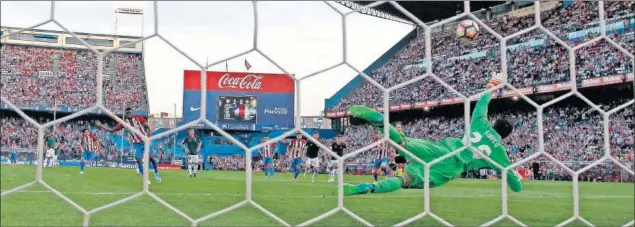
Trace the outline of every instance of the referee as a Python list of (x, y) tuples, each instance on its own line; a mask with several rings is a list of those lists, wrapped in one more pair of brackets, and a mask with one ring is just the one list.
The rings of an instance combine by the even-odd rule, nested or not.
[[(309, 140), (307, 140), (306, 157), (307, 157), (305, 170), (306, 170), (303, 176), (303, 178), (306, 174), (308, 172), (312, 173), (312, 183), (316, 182), (315, 181), (316, 176), (319, 170), (320, 164), (320, 160), (318, 156), (320, 148), (318, 145)], [(313, 138), (316, 140), (320, 139), (319, 138), (319, 134), (318, 130), (313, 132)]]

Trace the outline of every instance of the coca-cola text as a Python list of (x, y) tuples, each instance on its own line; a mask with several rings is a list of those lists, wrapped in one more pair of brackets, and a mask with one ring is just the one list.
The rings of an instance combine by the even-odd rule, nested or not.
[(229, 73), (225, 73), (218, 81), (218, 88), (236, 88), (250, 90), (262, 90), (262, 84), (261, 79), (262, 81), (263, 76), (248, 74), (244, 76), (240, 77), (232, 77)]

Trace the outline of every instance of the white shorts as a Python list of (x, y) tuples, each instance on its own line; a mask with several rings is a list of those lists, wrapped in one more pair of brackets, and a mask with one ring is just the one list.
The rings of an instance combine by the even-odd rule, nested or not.
[(307, 158), (307, 162), (306, 163), (307, 165), (311, 165), (313, 167), (319, 167), (320, 165), (320, 161), (318, 157), (314, 158)]
[(46, 158), (53, 158), (54, 154), (54, 149), (48, 149), (46, 152)]
[(331, 168), (332, 167), (337, 167), (338, 160), (329, 160), (327, 166), (327, 167)]
[(188, 164), (198, 164), (199, 162), (199, 156), (197, 155), (188, 155)]

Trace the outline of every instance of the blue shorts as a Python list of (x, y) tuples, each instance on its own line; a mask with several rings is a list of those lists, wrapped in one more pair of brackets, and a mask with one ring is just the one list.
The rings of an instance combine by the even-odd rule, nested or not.
[(17, 153), (11, 153), (10, 156), (10, 160), (15, 161), (17, 158)]
[(81, 158), (85, 159), (83, 160), (92, 161), (94, 158), (94, 152), (89, 151), (85, 150), (84, 150), (81, 155)]
[[(143, 158), (143, 153), (145, 148), (145, 144), (143, 143), (136, 143), (138, 144), (133, 144), (133, 148), (135, 151), (135, 157), (136, 159), (140, 159)], [(153, 155), (152, 154), (152, 148), (150, 145), (149, 156)]]
[(375, 159), (373, 167), (374, 169), (378, 169), (381, 168), (381, 164), (383, 163), (387, 163), (388, 162), (388, 158), (384, 158), (382, 159)]
[(302, 158), (298, 157), (300, 158), (296, 158), (292, 160), (291, 161), (290, 165), (291, 171), (295, 171), (298, 167), (302, 167)]
[(263, 158), (263, 165), (266, 166), (271, 165), (273, 162), (273, 158), (271, 157), (267, 157)]

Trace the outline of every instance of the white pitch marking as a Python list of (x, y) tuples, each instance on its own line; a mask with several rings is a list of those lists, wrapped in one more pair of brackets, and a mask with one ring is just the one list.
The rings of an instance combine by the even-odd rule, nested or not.
[[(178, 196), (206, 196), (239, 197), (244, 197), (244, 194), (226, 193), (180, 193), (156, 192), (155, 195)], [(309, 195), (291, 196), (267, 195), (265, 196), (254, 196), (261, 198), (336, 198), (336, 195), (317, 195), (313, 196)], [(139, 192), (63, 192), (61, 193), (68, 194), (97, 195), (131, 195)], [(354, 198), (420, 198), (424, 195), (412, 194), (414, 195), (386, 195), (382, 196), (374, 195), (368, 195), (358, 196)], [(500, 198), (494, 195), (436, 195), (433, 197), (456, 198)], [(620, 196), (596, 196), (593, 195), (589, 196), (584, 196), (581, 198), (590, 199), (612, 199), (635, 198), (635, 196), (626, 195)], [(545, 196), (539, 195), (533, 195), (529, 196), (524, 196), (521, 198), (572, 198), (572, 196), (550, 195)], [(15, 193), (51, 193), (51, 191), (37, 190), (24, 190)]]

